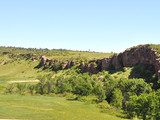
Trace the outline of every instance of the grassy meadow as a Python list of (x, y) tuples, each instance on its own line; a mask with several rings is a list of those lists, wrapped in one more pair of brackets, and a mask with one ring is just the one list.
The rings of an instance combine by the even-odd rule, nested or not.
[(82, 102), (69, 100), (63, 97), (57, 97), (37, 96), (29, 96), (11, 95), (0, 95), (0, 119), (24, 119), (43, 120), (50, 120), (48, 119), (55, 120), (125, 120), (119, 117), (116, 117), (116, 115), (113, 115), (112, 111), (110, 111), (107, 113), (101, 113), (99, 109), (93, 104), (86, 104)]
[[(35, 70), (35, 66), (39, 65), (40, 59), (33, 61), (29, 59), (27, 60), (24, 58), (13, 56), (15, 57), (11, 57), (11, 54), (17, 55), (22, 54), (34, 54), (40, 56), (45, 54), (48, 58), (52, 59), (56, 59), (62, 61), (68, 60), (91, 59), (96, 59), (108, 57), (114, 54), (110, 53), (106, 53), (86, 52), (73, 51), (55, 50), (50, 51), (46, 50), (34, 50), (18, 48), (12, 48), (0, 47), (0, 54), (1, 52), (0, 61), (0, 119), (30, 119), (39, 120), (43, 119), (45, 120), (49, 119), (54, 120), (108, 120), (112, 119), (117, 120), (124, 120), (116, 115), (120, 114), (115, 112), (116, 111), (109, 110), (108, 113), (102, 113), (100, 108), (96, 108), (96, 104), (86, 104), (86, 103), (73, 100), (68, 100), (67, 98), (63, 97), (35, 96), (14, 94), (15, 95), (5, 94), (4, 95), (5, 87), (13, 82), (30, 81), (23, 84), (32, 84), (32, 80), (37, 80), (37, 76), (49, 73), (54, 73), (51, 71), (43, 70), (40, 68)], [(59, 71), (53, 75), (53, 77), (62, 74), (66, 71)], [(4, 55), (3, 52), (11, 52), (8, 54)]]

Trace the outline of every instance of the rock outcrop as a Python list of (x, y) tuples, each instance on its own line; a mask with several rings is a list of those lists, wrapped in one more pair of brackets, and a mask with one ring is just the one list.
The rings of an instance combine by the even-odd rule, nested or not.
[[(44, 56), (42, 56), (40, 57), (41, 61), (40, 64), (37, 66), (44, 66), (45, 69), (50, 67), (53, 68), (54, 68), (56, 63), (59, 63), (57, 60), (53, 60), (49, 59)], [(60, 67), (61, 65), (60, 69), (66, 69), (70, 68), (78, 63), (75, 62), (77, 61), (71, 60), (73, 61), (68, 62), (70, 61), (66, 61), (61, 63), (60, 62)]]
[(152, 48), (150, 48), (150, 47), (146, 45), (147, 46), (143, 46), (135, 47), (125, 51), (124, 52), (117, 55), (115, 55), (111, 58), (102, 59), (102, 70), (106, 70), (111, 66), (112, 66), (116, 69), (118, 69), (122, 67), (130, 67), (138, 63), (152, 65), (155, 71), (155, 72), (160, 79), (160, 60), (158, 52)]
[[(96, 60), (92, 60), (87, 63), (83, 62), (79, 65), (82, 71), (87, 72), (93, 73), (94, 74), (104, 70), (108, 70), (110, 68), (118, 69), (122, 67), (130, 67), (138, 63), (151, 65), (154, 69), (156, 74), (160, 80), (160, 60), (159, 53), (155, 50), (147, 45), (143, 46), (134, 47), (125, 51), (124, 52), (117, 55), (112, 56), (114, 57), (101, 59)], [(40, 65), (43, 66), (45, 66), (47, 69), (47, 62), (49, 62), (49, 66), (50, 64), (53, 68), (56, 61), (54, 60), (50, 60), (42, 56), (41, 59)], [(61, 69), (65, 69), (70, 68), (78, 63), (76, 63), (76, 61), (71, 60), (73, 61), (67, 61), (60, 64), (62, 65)]]
[(93, 74), (95, 74), (99, 72), (99, 71), (94, 63), (95, 62), (91, 62), (91, 60), (89, 64), (85, 64), (83, 61), (80, 66), (81, 70), (85, 72), (89, 72)]

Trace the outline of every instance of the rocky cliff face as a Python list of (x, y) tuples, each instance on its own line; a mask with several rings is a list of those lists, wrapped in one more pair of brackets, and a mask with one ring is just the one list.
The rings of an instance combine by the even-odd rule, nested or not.
[[(102, 59), (94, 60), (89, 61), (88, 64), (86, 64), (83, 62), (79, 65), (82, 70), (82, 71), (87, 72), (93, 73), (94, 74), (99, 72), (105, 70), (109, 69), (111, 67), (115, 69), (118, 69), (122, 67), (130, 67), (138, 63), (152, 65), (157, 75), (160, 80), (160, 60), (158, 52), (155, 50), (146, 45), (147, 46), (141, 46), (135, 47), (125, 51), (124, 52), (117, 55), (115, 55), (111, 58), (106, 58)], [(50, 64), (53, 68), (56, 62), (55, 60), (51, 60), (47, 59), (43, 56), (41, 57), (41, 61), (40, 65), (43, 66), (45, 66), (47, 69), (47, 62), (49, 62), (49, 66)], [(75, 61), (70, 61), (72, 62), (66, 61), (61, 64), (61, 69), (66, 69), (71, 67), (77, 64)]]
[(146, 45), (147, 46), (143, 46), (135, 47), (125, 51), (124, 52), (117, 55), (115, 55), (111, 58), (106, 59), (102, 59), (102, 70), (105, 70), (109, 68), (109, 66), (113, 66), (116, 69), (118, 69), (122, 67), (130, 67), (138, 63), (152, 65), (155, 71), (155, 72), (160, 79), (160, 60), (158, 52), (152, 48), (148, 48), (150, 47)]
[[(44, 66), (45, 69), (49, 67), (50, 67), (54, 68), (56, 63), (58, 63), (58, 61), (56, 60), (47, 59), (45, 56), (42, 56), (40, 57), (41, 61), (39, 65), (40, 66)], [(59, 69), (67, 69), (72, 67), (73, 66), (77, 64), (76, 61), (73, 60), (71, 61), (70, 62), (68, 61), (60, 63), (61, 67), (60, 65), (61, 68)]]

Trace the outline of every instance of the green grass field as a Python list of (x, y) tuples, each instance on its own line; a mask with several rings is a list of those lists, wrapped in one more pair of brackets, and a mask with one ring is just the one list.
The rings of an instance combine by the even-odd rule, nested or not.
[[(42, 74), (51, 73), (48, 71), (44, 71), (41, 69), (35, 69), (34, 67), (38, 65), (40, 61), (41, 60), (38, 60), (34, 62), (30, 60), (26, 60), (22, 59), (16, 60), (8, 59), (8, 55), (2, 55), (0, 58), (0, 63), (1, 61), (0, 68), (0, 119), (27, 119), (42, 120), (40, 119), (49, 120), (47, 119), (56, 120), (124, 120), (121, 118), (116, 116), (116, 112), (114, 111), (108, 111), (108, 113), (101, 113), (99, 108), (96, 107), (96, 104), (87, 104), (83, 102), (68, 100), (66, 98), (62, 97), (58, 97), (38, 96), (33, 96), (23, 95), (25, 96), (17, 95), (3, 95), (3, 91), (5, 90), (5, 86), (6, 86), (12, 81), (19, 81), (36, 80), (38, 75)], [(94, 57), (101, 58), (105, 56), (108, 57), (107, 54), (103, 53), (90, 53), (84, 52), (83, 55), (87, 57), (88, 58), (92, 58)], [(62, 74), (62, 71), (60, 71), (55, 75)], [(79, 55), (76, 51), (75, 58)], [(7, 62), (7, 64), (1, 64), (5, 62)], [(57, 56), (57, 58), (61, 57), (63, 56)], [(78, 52), (80, 53), (82, 54), (82, 52)]]
[[(4, 65), (0, 65), (0, 83), (1, 85), (6, 84), (10, 81), (15, 81), (30, 80), (34, 80), (38, 78), (36, 77), (40, 74), (45, 74), (46, 72), (41, 69), (35, 69), (33, 68), (39, 64), (39, 61), (36, 61), (34, 62), (30, 60), (21, 60), (19, 61), (15, 61), (11, 63), (8, 63)], [(48, 71), (47, 73), (49, 73)]]
[(89, 104), (89, 105), (82, 102), (69, 100), (63, 97), (57, 97), (37, 96), (30, 96), (10, 95), (0, 95), (0, 119), (25, 119), (44, 120), (50, 120), (48, 119), (55, 120), (122, 120), (124, 119), (105, 113), (101, 113), (99, 109), (93, 104)]

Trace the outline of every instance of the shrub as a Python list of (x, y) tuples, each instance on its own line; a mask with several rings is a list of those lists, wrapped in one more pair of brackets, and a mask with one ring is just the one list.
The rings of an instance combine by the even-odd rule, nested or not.
[(131, 99), (127, 102), (126, 103), (127, 109), (126, 109), (129, 116), (132, 117), (136, 116), (145, 120), (151, 120), (149, 119), (158, 120), (160, 119), (160, 115), (159, 111), (160, 107), (160, 101), (159, 103), (160, 98), (153, 92), (154, 93), (147, 94), (143, 94), (139, 96), (135, 95), (129, 98)]
[(85, 96), (89, 95), (92, 91), (92, 87), (91, 84), (89, 84), (85, 82), (82, 82), (76, 86), (75, 89), (74, 93), (80, 95)]
[(35, 87), (34, 85), (29, 84), (28, 87), (29, 92), (32, 96), (33, 95)]
[(123, 98), (121, 90), (117, 88), (115, 88), (113, 92), (113, 95), (112, 95), (110, 104), (120, 109), (122, 108), (122, 102)]
[(25, 90), (26, 86), (26, 84), (20, 83), (17, 84), (17, 88), (22, 96), (23, 95), (24, 95)]
[(12, 94), (15, 87), (13, 84), (8, 84), (10, 85), (7, 85), (5, 92), (7, 93)]

